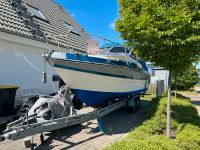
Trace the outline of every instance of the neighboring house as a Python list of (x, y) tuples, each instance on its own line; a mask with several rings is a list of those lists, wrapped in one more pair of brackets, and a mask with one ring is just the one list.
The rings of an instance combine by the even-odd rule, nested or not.
[[(42, 58), (42, 54), (50, 50), (54, 50), (69, 51), (84, 53), (87, 49), (86, 41), (89, 37), (83, 30), (72, 18), (64, 9), (52, 0), (0, 0), (0, 85), (16, 85), (20, 87), (17, 93), (18, 96), (24, 96), (38, 94), (48, 94), (53, 92), (58, 90), (58, 80), (54, 77), (55, 81), (51, 81), (54, 74), (51, 70), (50, 66), (47, 64), (46, 68), (47, 76), (48, 76), (46, 85), (42, 83), (42, 74), (44, 70), (44, 59)], [(55, 38), (54, 36), (63, 35), (67, 35), (70, 29), (71, 32), (68, 36)], [(54, 38), (49, 38), (45, 38), (47, 35)], [(58, 41), (60, 47), (58, 49)], [(45, 42), (48, 41), (49, 45)]]
[(87, 41), (86, 39), (87, 45), (87, 53), (89, 54), (93, 54), (94, 55), (102, 52), (103, 50), (99, 48), (99, 46), (98, 42), (92, 39), (88, 39)]
[(151, 76), (151, 83), (156, 83), (157, 80), (164, 80), (165, 91), (166, 89), (167, 91), (168, 85), (168, 80), (169, 72), (168, 70), (164, 70), (163, 68), (150, 65), (148, 65), (148, 69)]

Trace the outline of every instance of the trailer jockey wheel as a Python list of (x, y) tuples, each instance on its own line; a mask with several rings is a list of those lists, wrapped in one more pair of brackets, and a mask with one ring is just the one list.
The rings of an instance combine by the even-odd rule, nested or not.
[(31, 150), (34, 150), (35, 149), (34, 146), (31, 146)]
[(34, 149), (35, 146), (33, 142), (34, 138), (34, 135), (32, 135), (31, 142), (31, 150), (35, 150)]
[(41, 133), (40, 138), (41, 144), (44, 144), (44, 137), (43, 133)]
[(83, 102), (82, 102), (77, 98), (79, 97), (74, 96), (74, 98), (72, 100), (73, 105), (75, 109), (80, 110), (82, 108), (83, 104)]

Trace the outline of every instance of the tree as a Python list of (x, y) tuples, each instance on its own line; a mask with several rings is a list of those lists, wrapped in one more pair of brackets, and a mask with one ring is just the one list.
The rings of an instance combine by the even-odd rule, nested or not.
[(155, 63), (155, 65), (160, 66), (170, 71), (169, 80), (168, 94), (167, 115), (167, 136), (170, 137), (170, 114), (171, 92), (171, 76), (184, 71), (191, 66), (193, 62), (197, 61), (200, 55), (200, 47), (199, 49), (200, 41), (200, 0), (119, 0), (119, 17), (115, 23), (115, 27), (116, 31), (120, 32), (120, 37), (125, 40), (126, 40), (129, 45), (135, 45), (135, 49), (138, 55), (145, 60)]
[(190, 68), (186, 70), (182, 73), (177, 74), (176, 78), (173, 79), (172, 85), (172, 89), (185, 90), (187, 90), (193, 87), (194, 87), (194, 85), (200, 81), (199, 75), (198, 73), (198, 69), (197, 71), (196, 67), (192, 66)]

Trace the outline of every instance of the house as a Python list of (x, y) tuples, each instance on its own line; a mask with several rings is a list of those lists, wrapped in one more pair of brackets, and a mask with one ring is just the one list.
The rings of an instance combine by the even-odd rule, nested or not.
[[(19, 86), (17, 96), (24, 96), (38, 94), (48, 94), (58, 90), (59, 84), (58, 79), (50, 66), (46, 64), (42, 56), (43, 53), (51, 50), (67, 52), (69, 50), (73, 52), (85, 53), (87, 48), (86, 40), (89, 38), (88, 34), (84, 32), (83, 28), (76, 23), (66, 10), (52, 0), (0, 0), (0, 85), (15, 85)], [(47, 84), (42, 84), (42, 75), (45, 70), (47, 74)]]
[(161, 67), (154, 66), (149, 64), (150, 65), (146, 65), (148, 66), (148, 70), (151, 76), (151, 83), (156, 84), (156, 81), (160, 80), (164, 80), (164, 86), (165, 92), (168, 88), (168, 83), (169, 71), (164, 69)]

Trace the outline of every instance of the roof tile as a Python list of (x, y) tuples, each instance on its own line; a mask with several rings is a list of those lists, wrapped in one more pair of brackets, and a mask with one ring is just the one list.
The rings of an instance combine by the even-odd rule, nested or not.
[[(81, 50), (86, 50), (86, 42), (85, 42), (88, 37), (87, 33), (83, 32), (82, 33), (82, 28), (78, 25), (64, 9), (57, 4), (51, 0), (24, 0), (25, 4), (33, 6), (39, 9), (42, 13), (47, 19), (49, 21), (42, 20), (35, 17), (34, 18), (34, 22), (38, 24), (41, 29), (42, 29), (53, 36), (55, 36), (61, 34), (67, 34), (67, 26), (63, 23), (66, 22), (70, 24), (79, 32), (80, 36), (76, 35), (72, 33), (70, 35), (70, 39), (66, 37), (59, 37), (58, 40), (60, 44), (67, 47), (73, 45), (76, 49)], [(21, 36), (28, 36), (33, 39), (34, 35), (30, 32), (33, 28), (34, 27), (30, 28), (29, 27), (24, 21), (23, 23), (23, 17), (16, 13), (16, 11), (11, 5), (9, 1), (12, 1), (10, 0), (0, 0), (0, 29), (2, 29), (14, 33), (12, 34), (17, 34)], [(54, 39), (49, 40), (55, 43), (56, 45), (57, 41)], [(42, 37), (37, 36), (38, 40), (42, 40)], [(31, 12), (26, 12), (29, 13)]]

